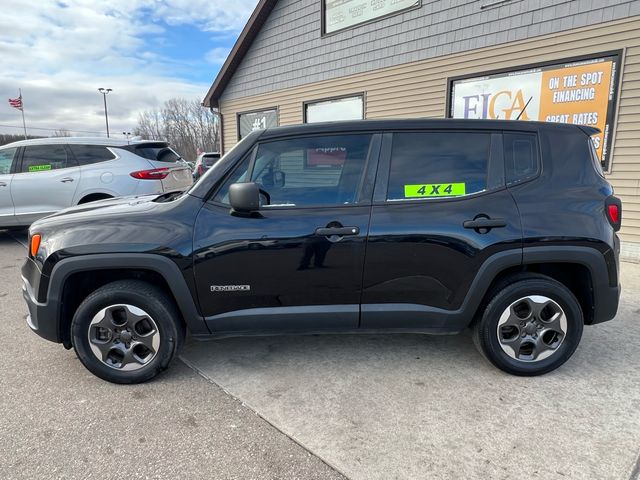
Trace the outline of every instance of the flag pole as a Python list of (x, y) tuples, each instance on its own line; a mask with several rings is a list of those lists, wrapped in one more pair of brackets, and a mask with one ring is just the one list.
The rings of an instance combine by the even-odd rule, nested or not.
[(19, 88), (19, 97), (21, 101), (21, 110), (23, 123), (24, 135), (25, 140), (27, 140), (27, 133), (25, 120), (24, 111), (24, 102), (22, 98), (21, 88), (20, 90)]

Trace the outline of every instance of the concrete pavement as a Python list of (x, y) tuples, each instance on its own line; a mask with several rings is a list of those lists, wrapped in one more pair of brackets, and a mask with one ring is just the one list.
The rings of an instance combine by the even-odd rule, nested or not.
[(509, 376), (491, 366), (477, 353), (469, 336), (436, 337), (412, 335), (362, 336), (322, 336), (243, 338), (191, 345), (182, 356), (192, 366), (351, 479), (523, 479), (628, 479), (638, 475), (638, 453), (640, 449), (640, 328), (640, 265), (623, 264), (624, 291), (620, 313), (614, 321), (586, 328), (581, 344), (573, 358), (561, 369), (542, 377), (524, 378)]
[[(39, 338), (30, 331), (25, 323), (26, 307), (20, 293), (19, 268), (24, 259), (25, 248), (5, 233), (0, 232), (0, 444), (0, 479), (17, 479), (207, 478), (218, 479), (336, 479), (344, 478), (320, 460), (274, 428), (241, 403), (178, 361), (158, 381), (136, 386), (117, 386), (102, 381), (85, 370), (73, 352)], [(24, 234), (13, 235), (24, 242)]]
[(169, 372), (149, 384), (128, 387), (108, 384), (90, 375), (72, 354), (31, 334), (24, 321), (26, 310), (19, 292), (19, 267), (24, 257), (24, 236), (0, 234), (0, 314), (0, 338), (4, 339), (0, 353), (0, 478), (114, 478), (125, 475), (135, 478), (342, 478), (339, 472), (353, 479), (495, 479), (638, 479), (640, 470), (640, 371), (638, 315), (640, 311), (640, 265), (623, 264), (624, 293), (619, 315), (613, 322), (586, 328), (582, 343), (573, 358), (562, 369), (540, 378), (509, 377), (486, 363), (475, 350), (469, 336), (437, 337), (411, 335), (309, 336), (230, 339), (207, 343), (190, 342)]

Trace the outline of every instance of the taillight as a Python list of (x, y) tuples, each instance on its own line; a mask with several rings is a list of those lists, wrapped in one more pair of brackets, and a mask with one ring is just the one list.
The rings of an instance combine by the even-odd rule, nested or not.
[(41, 243), (41, 235), (39, 234), (35, 234), (31, 236), (30, 247), (30, 251), (31, 257), (36, 257), (38, 251)]
[(203, 175), (205, 172), (204, 168), (202, 164), (198, 165), (198, 173), (199, 175)]
[(620, 199), (614, 196), (609, 196), (605, 201), (605, 213), (608, 220), (616, 232), (621, 228), (622, 215), (622, 205)]
[(144, 180), (161, 180), (167, 177), (170, 172), (170, 168), (159, 168), (157, 169), (138, 171), (129, 174), (134, 178)]

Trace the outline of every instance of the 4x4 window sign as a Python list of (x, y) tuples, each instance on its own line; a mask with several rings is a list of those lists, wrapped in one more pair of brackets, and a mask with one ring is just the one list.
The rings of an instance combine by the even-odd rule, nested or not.
[(465, 195), (466, 191), (466, 183), (445, 183), (443, 184), (429, 184), (409, 185), (405, 185), (405, 197), (408, 198), (435, 197), (444, 197)]

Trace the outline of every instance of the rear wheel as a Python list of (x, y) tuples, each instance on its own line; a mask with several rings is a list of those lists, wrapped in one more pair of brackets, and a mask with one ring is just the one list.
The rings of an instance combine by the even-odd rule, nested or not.
[(504, 371), (512, 374), (527, 376), (540, 375), (556, 369), (568, 360), (575, 351), (581, 338), (583, 329), (583, 315), (580, 305), (570, 290), (560, 283), (548, 277), (534, 275), (517, 280), (494, 293), (481, 318), (474, 328), (474, 340), (481, 353), (493, 364)]
[(134, 280), (122, 280), (105, 285), (88, 296), (78, 308), (72, 321), (72, 337), (75, 350), (83, 365), (95, 375), (110, 382), (127, 384), (144, 382), (154, 377), (168, 366), (184, 338), (184, 332), (175, 307), (171, 301), (163, 291), (145, 282)]

